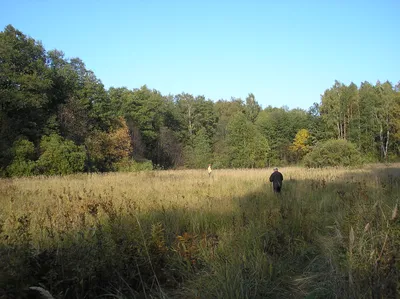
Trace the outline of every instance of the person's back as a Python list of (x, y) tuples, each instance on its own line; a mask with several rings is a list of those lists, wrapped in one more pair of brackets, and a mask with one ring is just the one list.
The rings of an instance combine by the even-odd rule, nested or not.
[(278, 170), (278, 168), (274, 168), (274, 172), (271, 175), (269, 179), (269, 181), (273, 183), (273, 186), (274, 192), (278, 192), (277, 193), (281, 192), (282, 186), (283, 176)]

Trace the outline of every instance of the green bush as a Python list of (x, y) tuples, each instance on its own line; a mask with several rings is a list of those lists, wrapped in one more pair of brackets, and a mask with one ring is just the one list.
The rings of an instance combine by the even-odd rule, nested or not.
[(344, 140), (329, 140), (319, 144), (313, 149), (313, 151), (306, 155), (303, 161), (305, 166), (308, 167), (313, 168), (329, 166), (356, 166), (362, 164), (361, 154), (351, 142)]
[(125, 158), (120, 161), (116, 163), (114, 163), (114, 168), (121, 172), (133, 172), (138, 171), (153, 170), (153, 166), (151, 161), (148, 160), (141, 162), (136, 161), (132, 159)]
[(34, 175), (35, 171), (36, 164), (34, 161), (14, 160), (7, 168), (7, 174), (10, 176), (15, 176), (19, 177), (24, 176), (29, 176)]
[(6, 171), (9, 176), (29, 176), (34, 174), (36, 163), (33, 161), (35, 153), (35, 148), (33, 143), (25, 139), (20, 139), (15, 141), (12, 149), (13, 159), (12, 163), (8, 166)]
[(37, 162), (37, 166), (40, 173), (48, 175), (63, 175), (84, 171), (84, 166), (86, 154), (83, 146), (76, 146), (73, 141), (65, 140), (60, 136), (56, 134), (51, 134), (53, 135), (43, 137), (40, 144), (40, 147), (42, 154)]
[(32, 160), (34, 156), (35, 152), (35, 148), (33, 143), (25, 139), (18, 139), (20, 140), (15, 141), (13, 145), (12, 152), (14, 156), (15, 159), (24, 159)]

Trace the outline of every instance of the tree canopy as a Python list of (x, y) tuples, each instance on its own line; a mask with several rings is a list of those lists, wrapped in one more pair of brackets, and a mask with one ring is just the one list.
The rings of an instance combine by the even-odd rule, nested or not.
[[(215, 167), (260, 167), (298, 163), (306, 156), (309, 165), (314, 165), (310, 160), (315, 155), (323, 155), (325, 146), (346, 146), (360, 154), (364, 161), (394, 161), (400, 157), (400, 84), (379, 81), (374, 84), (367, 82), (345, 84), (337, 81), (322, 93), (320, 102), (316, 103), (307, 110), (260, 106), (254, 94), (250, 92), (246, 98), (216, 99), (207, 99), (202, 95), (183, 93), (175, 95), (163, 95), (158, 90), (143, 86), (132, 89), (121, 87), (106, 88), (80, 58), (66, 58), (61, 50), (46, 51), (41, 43), (9, 25), (0, 34), (0, 175), (5, 176), (19, 176), (37, 174), (63, 174), (84, 171), (114, 171), (122, 168), (132, 169), (141, 163), (162, 169), (182, 167), (195, 168), (206, 168), (209, 163)], [(347, 141), (346, 145), (332, 144), (332, 139)]]

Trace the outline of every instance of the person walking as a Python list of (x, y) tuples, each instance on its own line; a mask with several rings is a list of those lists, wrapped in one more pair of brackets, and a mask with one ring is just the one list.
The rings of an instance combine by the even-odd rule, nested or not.
[(208, 167), (208, 172), (210, 178), (212, 171), (211, 164), (209, 164)]
[(269, 179), (269, 181), (273, 183), (273, 189), (275, 193), (280, 193), (282, 188), (283, 175), (278, 171), (278, 167), (277, 169), (275, 166), (274, 171), (271, 175)]

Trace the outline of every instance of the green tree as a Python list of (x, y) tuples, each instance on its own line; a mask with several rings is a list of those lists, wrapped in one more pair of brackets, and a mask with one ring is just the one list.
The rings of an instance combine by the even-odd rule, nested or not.
[(204, 96), (197, 96), (194, 101), (194, 107), (193, 124), (193, 128), (194, 132), (204, 129), (205, 133), (209, 139), (212, 139), (215, 133), (218, 118), (214, 107), (214, 103), (210, 100), (206, 100)]
[(375, 111), (375, 116), (378, 124), (379, 130), (379, 146), (381, 158), (383, 160), (388, 160), (388, 156), (390, 145), (391, 137), (390, 137), (392, 129), (394, 116), (393, 115), (395, 104), (394, 100), (395, 98), (392, 84), (388, 82), (381, 84), (378, 82), (375, 87), (376, 92), (378, 96), (378, 100)]
[(268, 164), (271, 165), (279, 163), (289, 163), (292, 155), (290, 151), (290, 147), (295, 136), (298, 131), (303, 128), (307, 128), (311, 125), (309, 116), (306, 111), (299, 109), (290, 110), (283, 108), (274, 108), (269, 106), (260, 113), (256, 121), (256, 125), (260, 131), (267, 140), (271, 148), (271, 152), (268, 159)]
[(339, 139), (347, 139), (359, 142), (360, 125), (359, 120), (360, 112), (359, 114), (358, 91), (357, 87), (353, 82), (348, 86), (335, 80), (335, 84), (329, 89), (327, 89), (321, 99), (320, 112), (323, 119), (327, 125), (327, 128), (336, 132), (336, 137)]
[(37, 166), (40, 173), (48, 175), (64, 175), (83, 171), (84, 169), (86, 154), (83, 146), (77, 146), (70, 140), (65, 140), (59, 135), (54, 134), (49, 136), (43, 136), (40, 145), (41, 154), (37, 162)]
[(359, 90), (360, 104), (360, 150), (367, 159), (372, 162), (377, 160), (379, 157), (379, 153), (376, 148), (377, 148), (375, 140), (379, 133), (379, 129), (377, 120), (376, 115), (376, 109), (378, 100), (378, 96), (375, 90), (374, 86), (367, 82), (363, 82), (361, 85)]
[(328, 129), (327, 130), (326, 125), (322, 118), (320, 114), (320, 104), (315, 102), (308, 110), (307, 112), (309, 127), (310, 139), (310, 143), (313, 145), (320, 141), (325, 141), (335, 137), (335, 135), (330, 133)]
[(254, 124), (249, 121), (243, 113), (237, 113), (231, 120), (228, 125), (228, 130), (227, 143), (229, 147), (230, 167), (261, 167), (265, 166), (267, 160), (267, 156), (270, 149), (266, 138), (259, 132)]
[(193, 95), (192, 95), (185, 93), (181, 93), (183, 94), (176, 95), (175, 98), (176, 104), (180, 112), (185, 129), (185, 139), (190, 139), (191, 137), (194, 133), (194, 116), (195, 110), (194, 99)]
[(393, 120), (392, 124), (393, 128), (393, 150), (398, 159), (399, 156), (400, 158), (400, 81), (395, 87), (394, 99), (393, 101), (394, 103), (392, 112), (393, 114)]
[(151, 90), (146, 87), (148, 86), (143, 86), (139, 89), (135, 89), (131, 95), (125, 97), (129, 100), (123, 103), (122, 105), (124, 112), (125, 119), (133, 126), (137, 127), (140, 131), (141, 138), (145, 147), (144, 155), (147, 159), (152, 160), (154, 164), (158, 164), (158, 153), (157, 146), (159, 139), (160, 130), (163, 125), (164, 107), (164, 99), (158, 90)]
[(9, 149), (11, 148), (14, 141), (20, 136), (26, 136), (29, 140), (36, 141), (40, 139), (46, 118), (45, 118), (48, 102), (48, 95), (52, 82), (49, 75), (49, 71), (46, 65), (46, 54), (42, 44), (24, 34), (9, 24), (0, 35), (0, 164), (6, 164), (11, 157)]
[(249, 93), (248, 97), (246, 99), (245, 113), (248, 119), (253, 123), (256, 121), (257, 117), (261, 110), (261, 108), (257, 101), (256, 102), (255, 97), (253, 93)]
[(58, 108), (58, 119), (60, 126), (60, 132), (63, 137), (73, 140), (77, 144), (83, 144), (86, 137), (94, 130), (100, 130), (107, 131), (112, 125), (116, 123), (116, 117), (115, 112), (111, 109), (111, 102), (100, 80), (98, 80), (92, 71), (86, 69), (85, 64), (77, 57), (63, 63), (60, 62), (62, 57), (58, 57), (57, 63), (53, 71), (60, 82), (57, 87), (64, 91), (57, 96), (60, 100)]
[(222, 168), (230, 166), (230, 161), (228, 139), (227, 140), (228, 132), (228, 125), (232, 118), (238, 113), (244, 113), (245, 109), (243, 101), (240, 99), (232, 98), (231, 101), (218, 100), (215, 104), (215, 109), (218, 120), (216, 124), (216, 131), (213, 139), (214, 167), (218, 167)]
[(210, 143), (210, 140), (207, 135), (205, 128), (201, 128), (201, 129), (197, 131), (193, 138), (193, 142), (185, 147), (185, 166), (192, 168), (206, 168), (208, 164), (212, 163), (212, 151)]
[(33, 161), (35, 157), (35, 148), (33, 143), (25, 139), (19, 139), (14, 142), (12, 150), (13, 157), (13, 161), (7, 168), (7, 174), (10, 176), (29, 176), (34, 174), (35, 166), (35, 162)]

